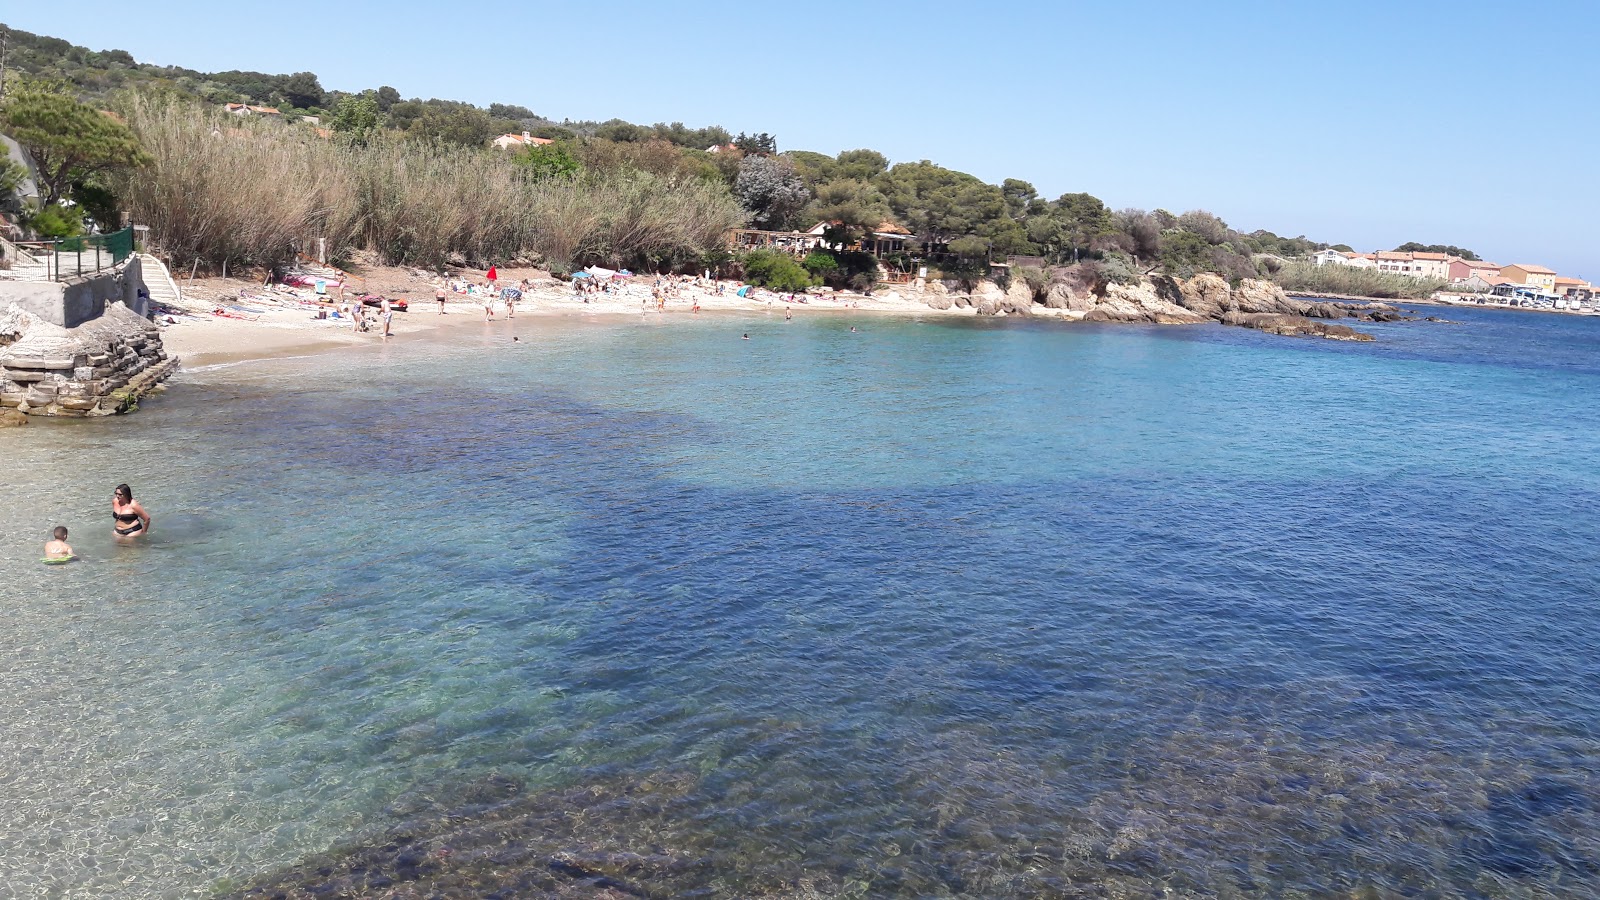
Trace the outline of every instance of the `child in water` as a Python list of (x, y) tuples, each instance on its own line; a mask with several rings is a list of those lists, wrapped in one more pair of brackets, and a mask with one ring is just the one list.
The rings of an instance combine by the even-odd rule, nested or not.
[(68, 529), (64, 526), (56, 526), (53, 530), (53, 539), (45, 543), (44, 554), (45, 559), (53, 561), (65, 561), (74, 558), (75, 554), (70, 545), (65, 542), (68, 536)]

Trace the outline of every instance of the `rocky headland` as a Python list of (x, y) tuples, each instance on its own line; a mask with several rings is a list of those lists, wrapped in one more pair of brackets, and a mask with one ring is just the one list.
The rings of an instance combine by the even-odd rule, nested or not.
[(981, 281), (967, 292), (950, 283), (932, 282), (920, 291), (931, 308), (941, 310), (970, 308), (978, 315), (1034, 315), (1084, 321), (1162, 324), (1216, 323), (1253, 328), (1275, 334), (1313, 336), (1339, 340), (1365, 341), (1373, 338), (1335, 320), (1394, 321), (1402, 318), (1395, 308), (1382, 303), (1317, 301), (1290, 297), (1275, 283), (1247, 278), (1234, 286), (1215, 274), (1201, 274), (1185, 280), (1155, 274), (1129, 284), (1102, 281), (1087, 267), (1069, 267), (1052, 270), (1047, 284), (1035, 288), (1015, 278), (1006, 289), (992, 281)]

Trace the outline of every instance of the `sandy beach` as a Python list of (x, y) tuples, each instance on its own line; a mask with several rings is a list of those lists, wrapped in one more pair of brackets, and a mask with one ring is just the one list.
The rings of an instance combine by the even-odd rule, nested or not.
[[(442, 279), (413, 269), (373, 266), (352, 278), (349, 287), (408, 302), (409, 310), (394, 312), (390, 342), (403, 341), (439, 329), (496, 327), (509, 330), (516, 322), (553, 317), (618, 317), (710, 315), (720, 313), (789, 310), (796, 317), (856, 312), (972, 316), (974, 308), (935, 309), (923, 302), (917, 293), (883, 288), (870, 296), (853, 293), (784, 294), (752, 287), (743, 298), (738, 296), (739, 282), (723, 281), (720, 295), (714, 285), (670, 279), (678, 286), (659, 310), (651, 293), (656, 276), (644, 275), (614, 280), (613, 291), (578, 295), (571, 285), (535, 269), (500, 269), (499, 286), (517, 286), (525, 279), (533, 284), (515, 305), (514, 317), (509, 317), (503, 300), (493, 301), (494, 317), (485, 319), (483, 295), (458, 291), (465, 284), (483, 285), (484, 271), (453, 271), (443, 316), (434, 297)], [(314, 289), (242, 279), (207, 278), (183, 283), (184, 310), (164, 309), (154, 318), (161, 326), (165, 349), (191, 366), (263, 358), (385, 341), (380, 322), (367, 332), (357, 332), (349, 317), (332, 315), (344, 304), (330, 297), (319, 297)]]

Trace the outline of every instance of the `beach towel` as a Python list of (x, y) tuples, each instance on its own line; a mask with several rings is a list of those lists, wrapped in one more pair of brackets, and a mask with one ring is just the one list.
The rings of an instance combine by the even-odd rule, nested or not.
[(522, 292), (514, 288), (506, 288), (501, 290), (500, 294), (503, 299), (511, 301), (519, 301), (522, 297)]

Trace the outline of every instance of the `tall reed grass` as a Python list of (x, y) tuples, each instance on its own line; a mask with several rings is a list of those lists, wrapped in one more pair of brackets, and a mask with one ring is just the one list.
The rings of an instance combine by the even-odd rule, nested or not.
[(1297, 261), (1286, 264), (1270, 278), (1288, 292), (1301, 291), (1389, 299), (1425, 299), (1445, 286), (1445, 281), (1437, 279), (1423, 279), (1369, 269), (1337, 265), (1318, 265), (1309, 262)]
[(597, 262), (615, 266), (685, 265), (721, 245), (724, 232), (743, 223), (745, 215), (723, 183), (634, 170), (539, 181), (498, 151), (443, 147), (383, 134), (366, 146), (319, 137), (314, 129), (281, 123), (244, 120), (173, 98), (130, 94), (120, 109), (154, 160), (149, 167), (126, 175), (116, 187), (136, 222), (150, 226), (152, 240), (178, 263), (275, 265), (326, 240), (330, 253), (365, 248), (392, 264), (441, 265), (454, 254), (485, 263), (536, 255), (556, 269)]

